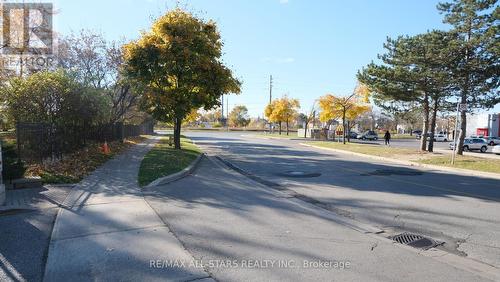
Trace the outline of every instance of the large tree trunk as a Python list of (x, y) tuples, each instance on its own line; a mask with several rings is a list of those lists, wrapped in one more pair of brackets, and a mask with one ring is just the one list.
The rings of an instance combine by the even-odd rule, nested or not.
[(288, 137), (289, 133), (289, 121), (287, 118), (286, 123), (286, 134)]
[[(460, 116), (461, 117), (459, 139), (457, 151), (457, 154), (463, 155), (463, 149), (464, 141), (466, 134), (466, 111), (461, 111)], [(470, 82), (471, 75), (466, 68), (464, 83), (463, 88), (461, 94), (461, 103), (466, 105), (468, 94), (469, 96)], [(470, 45), (466, 44), (465, 57), (465, 65), (468, 66), (469, 64), (471, 51), (469, 49)], [(466, 42), (470, 42), (472, 30), (470, 22), (469, 24), (467, 34)]]
[(462, 111), (460, 114), (460, 119), (461, 117), (460, 124), (460, 131), (458, 136), (459, 136), (457, 151), (457, 154), (462, 155), (463, 155), (463, 150), (464, 140), (466, 136), (466, 111)]
[(432, 111), (432, 117), (431, 124), (430, 128), (431, 134), (428, 146), (428, 150), (429, 152), (433, 152), (434, 138), (435, 130), (436, 126), (436, 122), (438, 107), (439, 100), (436, 98), (435, 100), (434, 98), (434, 103)]
[(347, 126), (348, 132), (347, 137), (347, 141), (350, 142), (350, 129), (351, 131), (350, 125), (350, 121), (347, 121)]
[(181, 136), (181, 127), (182, 119), (178, 118), (176, 118), (174, 126), (174, 143), (175, 149), (181, 149), (180, 134)]
[(420, 143), (420, 149), (421, 151), (425, 151), (427, 146), (427, 133), (429, 129), (429, 106), (428, 95), (424, 93), (423, 108), (423, 126)]
[[(460, 114), (460, 128), (457, 152), (458, 155), (463, 155), (463, 150), (464, 140), (466, 136), (466, 126), (467, 124), (466, 119), (466, 115), (467, 111), (461, 111)], [(467, 103), (468, 89), (468, 85), (466, 84), (462, 93), (461, 100), (462, 105)], [(467, 79), (468, 81), (469, 77), (467, 74)]]
[(281, 135), (282, 131), (282, 123), (283, 122), (279, 121), (279, 135)]

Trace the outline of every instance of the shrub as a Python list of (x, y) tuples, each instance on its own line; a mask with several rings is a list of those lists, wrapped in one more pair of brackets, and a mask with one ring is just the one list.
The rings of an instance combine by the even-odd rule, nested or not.
[(2, 142), (2, 153), (3, 165), (2, 176), (4, 181), (9, 180), (17, 179), (23, 177), (26, 170), (26, 168), (23, 162), (18, 160), (18, 157), (16, 148), (15, 143), (9, 142)]

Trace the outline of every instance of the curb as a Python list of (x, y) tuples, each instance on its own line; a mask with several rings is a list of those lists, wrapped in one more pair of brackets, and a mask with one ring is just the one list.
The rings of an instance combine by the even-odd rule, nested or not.
[(143, 189), (151, 188), (169, 183), (180, 179), (192, 173), (197, 167), (201, 160), (205, 154), (201, 153), (189, 166), (180, 171), (170, 175), (159, 178), (155, 180), (146, 186), (143, 187)]
[(491, 178), (500, 180), (500, 174), (487, 172), (480, 172), (472, 170), (465, 169), (459, 168), (453, 168), (441, 166), (425, 164), (415, 162), (398, 160), (390, 158), (370, 155), (349, 151), (318, 146), (308, 144), (304, 143), (299, 143), (300, 145), (308, 147), (336, 152), (346, 154), (363, 157), (381, 161), (385, 161), (408, 166), (424, 168), (443, 171), (450, 172), (467, 176), (473, 176), (485, 178)]

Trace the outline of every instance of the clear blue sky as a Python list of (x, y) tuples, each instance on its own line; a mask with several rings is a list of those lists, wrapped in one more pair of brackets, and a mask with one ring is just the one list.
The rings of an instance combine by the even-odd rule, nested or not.
[[(181, 6), (203, 17), (217, 21), (224, 43), (224, 60), (243, 81), (242, 94), (229, 96), (229, 108), (241, 104), (246, 105), (252, 116), (261, 116), (269, 98), (269, 74), (273, 75), (274, 81), (273, 96), (277, 97), (287, 93), (290, 97), (298, 98), (304, 111), (311, 107), (314, 100), (327, 93), (346, 95), (350, 93), (356, 84), (356, 72), (363, 66), (376, 59), (387, 36), (410, 35), (425, 32), (431, 29), (448, 29), (436, 8), (438, 0), (316, 0), (192, 0), (179, 2)], [(55, 4), (57, 11), (54, 29), (63, 34), (85, 28), (102, 32), (109, 40), (136, 39), (141, 30), (146, 30), (157, 16), (176, 6), (176, 1), (154, 0), (56, 0)], [(498, 105), (495, 112), (500, 112)]]

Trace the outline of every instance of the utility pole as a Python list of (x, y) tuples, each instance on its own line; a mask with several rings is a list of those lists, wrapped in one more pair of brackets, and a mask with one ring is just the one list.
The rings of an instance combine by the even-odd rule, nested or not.
[(269, 104), (271, 104), (272, 100), (272, 88), (273, 84), (272, 75), (270, 75), (270, 79), (269, 94)]
[(221, 119), (224, 119), (224, 95), (220, 96), (222, 97), (221, 100)]
[[(269, 88), (269, 105), (271, 105), (272, 101), (272, 75), (270, 75)], [(269, 132), (272, 133), (274, 132), (274, 128), (272, 123), (270, 121), (269, 124)]]

